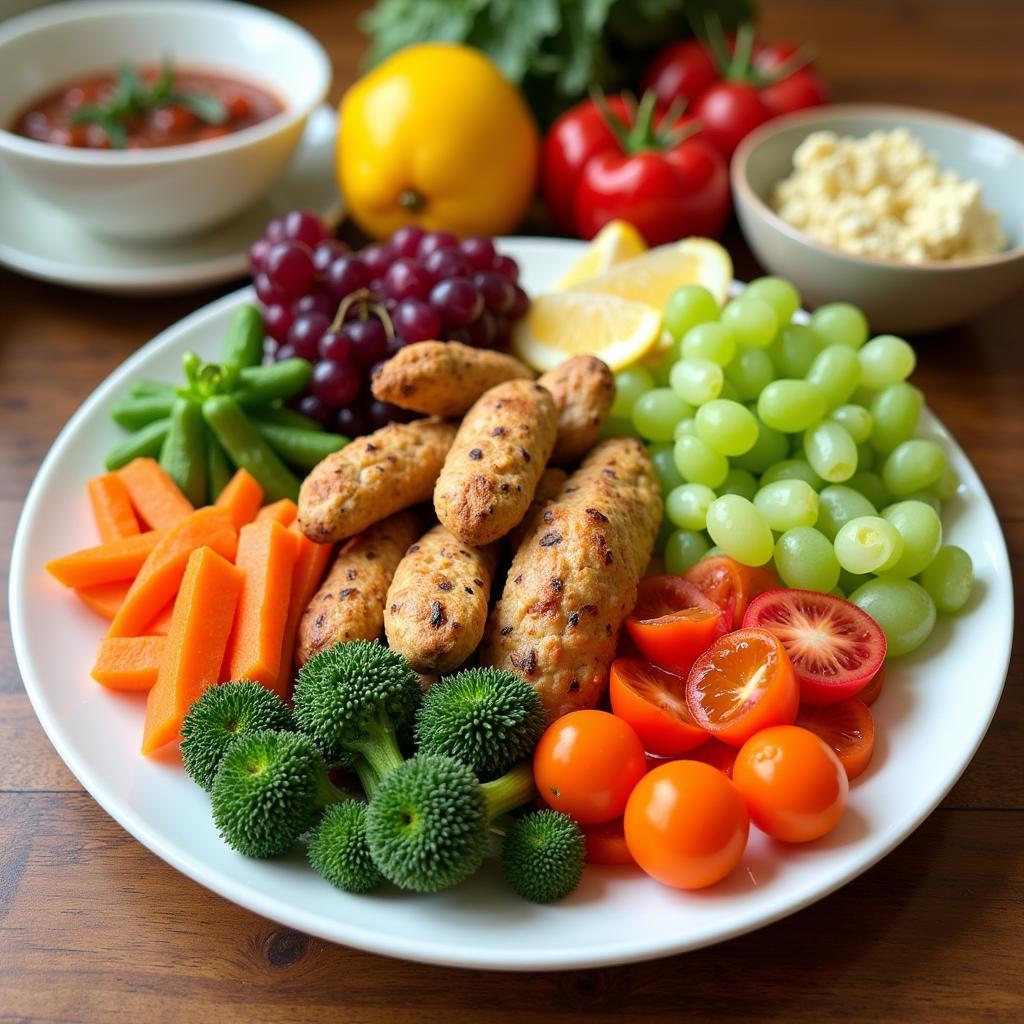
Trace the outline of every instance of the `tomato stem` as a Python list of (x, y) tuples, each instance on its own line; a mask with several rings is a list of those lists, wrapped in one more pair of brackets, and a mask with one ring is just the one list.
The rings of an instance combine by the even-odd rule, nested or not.
[(595, 88), (591, 93), (591, 98), (624, 154), (633, 155), (643, 152), (665, 152), (674, 148), (698, 131), (700, 127), (695, 121), (673, 128), (684, 110), (685, 102), (676, 101), (661, 115), (657, 115), (657, 94), (652, 90), (648, 90), (638, 103), (627, 101), (632, 115), (632, 126), (612, 111), (603, 92)]

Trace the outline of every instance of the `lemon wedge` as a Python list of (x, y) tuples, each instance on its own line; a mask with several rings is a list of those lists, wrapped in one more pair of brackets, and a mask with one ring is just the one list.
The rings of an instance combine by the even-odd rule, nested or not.
[(512, 339), (512, 352), (535, 371), (544, 372), (579, 354), (593, 354), (602, 360), (615, 372), (643, 358), (658, 341), (661, 333), (661, 309), (642, 303), (612, 295), (572, 290), (541, 295), (534, 298), (527, 315), (517, 326)]
[(644, 253), (647, 247), (643, 238), (633, 224), (620, 220), (612, 220), (594, 237), (581, 257), (569, 268), (556, 285), (556, 290), (567, 289), (599, 274), (618, 264)]

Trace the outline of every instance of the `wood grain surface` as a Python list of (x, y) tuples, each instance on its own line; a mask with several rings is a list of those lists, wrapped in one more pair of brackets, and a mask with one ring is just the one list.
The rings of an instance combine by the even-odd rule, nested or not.
[[(523, 976), (423, 967), (335, 946), (275, 925), (216, 897), (164, 864), (108, 818), (64, 767), (32, 715), (10, 646), (5, 585), (0, 596), (0, 1021), (290, 1021), (401, 1024), (414, 1021), (730, 1021), (959, 1022), (1024, 1020), (1024, 844), (1024, 663), (1019, 630), (1005, 694), (990, 732), (967, 772), (941, 807), (896, 851), (843, 890), (776, 925), (710, 949), (638, 966)], [(769, 37), (817, 40), (821, 67), (839, 99), (905, 102), (960, 113), (1024, 138), (1024, 5), (1018, 0), (762, 0), (763, 25)], [(27, 280), (0, 269), (0, 572), (6, 577), (16, 518), (38, 464), (62, 424), (95, 386), (142, 342), (225, 289), (163, 299), (100, 297)], [(921, 340), (916, 382), (975, 463), (1001, 515), (1016, 573), (1024, 569), (1024, 295), (969, 326)], [(332, 0), (295, 0), (276, 5), (323, 40), (335, 63), (334, 97), (355, 77), (364, 43), (355, 26), (359, 5)], [(756, 271), (734, 231), (728, 239), (742, 278)]]

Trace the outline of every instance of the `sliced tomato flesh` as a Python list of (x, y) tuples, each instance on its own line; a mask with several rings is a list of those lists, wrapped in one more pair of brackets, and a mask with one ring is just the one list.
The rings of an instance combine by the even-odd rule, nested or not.
[(867, 683), (863, 689), (857, 692), (856, 697), (869, 707), (878, 699), (884, 687), (886, 674), (884, 664), (870, 681)]
[(871, 712), (863, 701), (856, 697), (828, 705), (803, 705), (798, 714), (796, 724), (813, 732), (834, 750), (843, 765), (849, 780), (855, 779), (869, 766), (874, 746), (874, 724)]
[(662, 757), (682, 754), (703, 743), (708, 736), (693, 720), (685, 699), (686, 678), (663, 670), (643, 659), (622, 659), (613, 661), (610, 672), (609, 696), (613, 712), (631, 725), (640, 737), (647, 752)]
[(703, 559), (685, 573), (685, 579), (693, 583), (726, 614), (730, 629), (735, 625), (741, 623), (749, 602), (761, 593), (780, 587), (779, 581), (772, 571), (764, 567), (754, 567), (746, 566), (728, 556), (721, 555)]

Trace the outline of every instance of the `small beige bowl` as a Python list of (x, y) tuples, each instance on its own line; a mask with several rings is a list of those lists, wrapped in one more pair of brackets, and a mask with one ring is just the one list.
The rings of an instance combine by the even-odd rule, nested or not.
[[(741, 143), (732, 160), (731, 179), (737, 213), (744, 234), (757, 259), (770, 272), (793, 280), (810, 308), (831, 301), (849, 301), (865, 310), (873, 329), (913, 335), (969, 321), (1024, 287), (1024, 146), (1008, 136), (978, 124), (944, 114), (901, 106), (848, 104), (827, 106), (780, 117), (755, 130)], [(812, 132), (827, 129), (846, 136), (862, 137), (876, 130), (891, 130), (903, 126), (936, 155), (940, 166), (981, 182), (984, 204), (997, 212), (1009, 243), (1006, 250), (992, 257), (914, 264), (850, 255), (816, 241), (775, 214), (767, 203), (775, 184), (791, 172), (794, 149)]]

